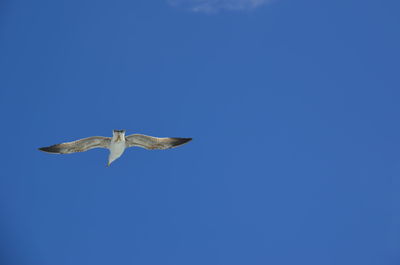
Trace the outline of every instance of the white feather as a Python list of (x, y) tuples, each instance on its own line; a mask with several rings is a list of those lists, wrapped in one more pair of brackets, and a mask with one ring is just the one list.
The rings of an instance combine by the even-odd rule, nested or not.
[(108, 160), (108, 166), (114, 161), (120, 157), (124, 152), (126, 148), (125, 138), (123, 134), (122, 133), (122, 137), (118, 137), (118, 135), (114, 135), (111, 141), (109, 148), (110, 152)]

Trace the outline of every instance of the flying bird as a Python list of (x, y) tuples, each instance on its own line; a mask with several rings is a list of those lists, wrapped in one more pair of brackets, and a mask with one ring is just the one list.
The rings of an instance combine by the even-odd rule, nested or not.
[(95, 136), (82, 139), (75, 141), (58, 144), (46, 147), (39, 148), (39, 150), (50, 153), (66, 154), (78, 152), (83, 152), (95, 148), (102, 148), (109, 149), (110, 153), (109, 154), (107, 166), (120, 157), (124, 152), (126, 148), (136, 146), (151, 150), (156, 149), (167, 149), (176, 147), (184, 144), (192, 140), (192, 138), (161, 138), (138, 134), (133, 134), (125, 137), (125, 130), (113, 130), (113, 136), (109, 137)]

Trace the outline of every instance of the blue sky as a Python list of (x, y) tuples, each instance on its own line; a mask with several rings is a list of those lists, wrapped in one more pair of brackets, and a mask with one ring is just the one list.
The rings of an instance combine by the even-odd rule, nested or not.
[[(0, 261), (6, 265), (134, 264), (147, 265), (215, 264), (222, 265), (274, 264), (341, 265), (394, 265), (400, 263), (400, 152), (399, 97), (400, 25), (398, 1), (365, 1), (221, 0), (96, 1), (90, 0), (47, 1), (5, 0), (0, 5), (0, 109), (2, 124), (2, 167), (0, 181)], [(37, 151), (38, 147), (95, 135), (110, 136), (113, 129), (126, 129), (128, 133), (140, 133), (158, 136), (194, 137), (193, 142), (179, 148), (162, 151), (131, 149), (106, 169), (107, 150), (98, 149), (71, 155), (51, 155)]]

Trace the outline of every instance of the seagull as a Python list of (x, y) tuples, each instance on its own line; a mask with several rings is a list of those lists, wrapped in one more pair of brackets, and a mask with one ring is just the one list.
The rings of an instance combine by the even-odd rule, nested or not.
[(151, 150), (156, 149), (160, 149), (160, 150), (172, 148), (182, 145), (192, 140), (192, 138), (170, 138), (172, 137), (164, 138), (155, 137), (139, 134), (133, 134), (125, 137), (125, 130), (113, 130), (113, 137), (108, 137), (96, 136), (85, 138), (78, 140), (39, 148), (39, 150), (50, 153), (65, 154), (79, 152), (83, 152), (95, 148), (102, 148), (109, 149), (110, 153), (109, 154), (107, 166), (120, 157), (124, 152), (126, 148), (136, 146)]

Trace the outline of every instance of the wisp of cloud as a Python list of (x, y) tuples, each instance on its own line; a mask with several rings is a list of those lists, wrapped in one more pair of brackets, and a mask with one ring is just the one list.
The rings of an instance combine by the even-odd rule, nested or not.
[(249, 10), (254, 9), (263, 5), (271, 1), (269, 0), (168, 0), (168, 3), (173, 6), (182, 7), (186, 9), (196, 12), (213, 13), (217, 13), (218, 11), (225, 10), (234, 11)]

